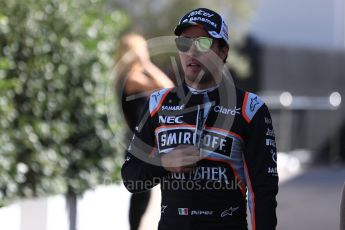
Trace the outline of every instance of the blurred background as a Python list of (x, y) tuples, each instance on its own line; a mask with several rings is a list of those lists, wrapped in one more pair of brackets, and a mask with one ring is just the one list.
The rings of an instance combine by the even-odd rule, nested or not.
[[(159, 36), (172, 36), (174, 27), (182, 15), (192, 8), (207, 7), (222, 14), (229, 24), (231, 45), (227, 66), (239, 87), (260, 94), (271, 110), (278, 146), (278, 167), (280, 175), (280, 191), (278, 197), (278, 215), (279, 229), (338, 229), (340, 215), (339, 210), (341, 189), (345, 180), (345, 1), (341, 0), (222, 0), (214, 1), (144, 0), (140, 1), (128, 0), (0, 0), (0, 216), (1, 230), (47, 230), (129, 229), (128, 216), (129, 193), (122, 187), (119, 173), (123, 158), (123, 122), (112, 91), (114, 58), (117, 54), (119, 39), (128, 32), (142, 33), (147, 40)], [(160, 213), (159, 188), (155, 188), (147, 211), (140, 226), (141, 230), (155, 229)], [(150, 58), (174, 81), (171, 58), (157, 55)]]

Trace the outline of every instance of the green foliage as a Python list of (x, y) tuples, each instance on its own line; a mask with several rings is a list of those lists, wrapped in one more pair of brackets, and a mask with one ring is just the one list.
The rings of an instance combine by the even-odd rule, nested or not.
[(118, 175), (117, 160), (123, 156), (118, 153), (119, 140), (111, 133), (106, 114), (107, 98), (113, 95), (105, 95), (105, 88), (111, 77), (109, 73), (113, 63), (113, 56), (117, 39), (128, 27), (129, 21), (127, 15), (118, 10), (110, 11), (103, 0), (10, 0), (0, 2), (0, 200), (3, 204), (19, 197), (28, 197), (71, 192), (80, 194), (86, 189), (103, 182), (105, 178), (115, 179)]
[(173, 35), (173, 29), (175, 28), (176, 24), (182, 15), (192, 9), (198, 4), (198, 0), (190, 0), (186, 1), (174, 0), (143, 0), (139, 1), (133, 0), (118, 0), (111, 2), (114, 7), (119, 7), (123, 9), (130, 14), (133, 19), (133, 29), (143, 34), (146, 38), (150, 38), (160, 36)]

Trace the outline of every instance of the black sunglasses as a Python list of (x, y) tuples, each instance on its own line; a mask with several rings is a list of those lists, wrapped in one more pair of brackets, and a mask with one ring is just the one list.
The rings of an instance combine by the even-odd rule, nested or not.
[(175, 42), (178, 50), (181, 52), (188, 52), (193, 44), (193, 42), (196, 48), (199, 52), (205, 52), (209, 51), (212, 45), (214, 39), (207, 37), (189, 38), (180, 36), (182, 37), (179, 37), (175, 38)]

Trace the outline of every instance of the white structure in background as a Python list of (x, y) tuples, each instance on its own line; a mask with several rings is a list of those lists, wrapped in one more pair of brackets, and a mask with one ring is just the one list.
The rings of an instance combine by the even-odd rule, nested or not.
[[(110, 186), (99, 186), (94, 190), (86, 192), (82, 198), (78, 200), (78, 230), (93, 230), (97, 229), (108, 230), (129, 230), (128, 220), (129, 194), (124, 186), (116, 185)], [(66, 209), (66, 204), (64, 196), (60, 195), (46, 198), (33, 199), (21, 201), (6, 207), (0, 209), (0, 229), (5, 230), (68, 230), (68, 223)]]
[(258, 8), (253, 17), (249, 32), (254, 35), (261, 43), (302, 47), (306, 47), (326, 49), (345, 49), (345, 0), (292, 0), (288, 1), (284, 0), (258, 0)]

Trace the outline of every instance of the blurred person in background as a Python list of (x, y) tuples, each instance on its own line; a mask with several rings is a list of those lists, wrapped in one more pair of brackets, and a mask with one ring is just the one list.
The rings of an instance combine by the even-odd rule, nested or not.
[(223, 72), (229, 49), (228, 28), (221, 15), (211, 10), (204, 8), (199, 8), (189, 12), (179, 20), (174, 32), (177, 37), (175, 41), (184, 74), (184, 82), (173, 89), (163, 89), (152, 93), (142, 116), (143, 121), (136, 128), (134, 137), (130, 144), (122, 171), (123, 183), (131, 193), (147, 191), (160, 182), (162, 191), (161, 218), (158, 226), (159, 230), (247, 230), (247, 202), (250, 210), (252, 230), (275, 230), (277, 225), (276, 208), (277, 204), (276, 197), (278, 190), (277, 153), (271, 116), (265, 103), (255, 94), (241, 90), (234, 86), (229, 77)]
[[(140, 115), (147, 100), (147, 98), (153, 90), (164, 88), (169, 88), (174, 86), (173, 82), (156, 66), (151, 62), (148, 47), (144, 37), (138, 34), (133, 33), (125, 35), (120, 41), (118, 56), (116, 60), (116, 66), (115, 89), (123, 114), (128, 126), (125, 140), (127, 146), (134, 132), (135, 127), (139, 121)], [(146, 191), (140, 193), (132, 194), (130, 201), (129, 214), (130, 230), (136, 230), (139, 228), (140, 222), (149, 202), (150, 196), (150, 191)]]

